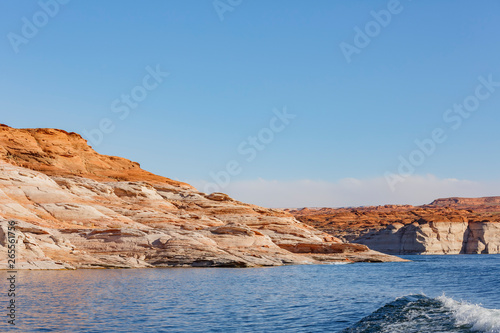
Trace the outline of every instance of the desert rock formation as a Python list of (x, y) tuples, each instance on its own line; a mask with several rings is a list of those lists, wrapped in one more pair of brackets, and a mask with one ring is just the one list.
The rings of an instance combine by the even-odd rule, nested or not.
[(280, 210), (268, 209), (236, 201), (225, 194), (204, 194), (187, 184), (155, 175), (141, 169), (139, 164), (122, 158), (101, 155), (94, 151), (79, 134), (52, 129), (15, 129), (1, 124), (0, 129), (0, 268), (7, 269), (8, 221), (16, 221), (17, 256), (16, 269), (126, 268), (153, 267), (237, 267), (270, 266), (289, 264), (311, 264), (344, 261), (397, 261), (401, 259), (369, 250), (366, 246), (345, 243), (330, 235), (298, 221), (290, 214)]
[(430, 204), (418, 207), (389, 205), (373, 207), (345, 208), (333, 209), (329, 208), (313, 209), (287, 210), (299, 220), (345, 241), (367, 245), (372, 249), (390, 254), (500, 254), (500, 197), (486, 197), (484, 198), (449, 198), (436, 200)]

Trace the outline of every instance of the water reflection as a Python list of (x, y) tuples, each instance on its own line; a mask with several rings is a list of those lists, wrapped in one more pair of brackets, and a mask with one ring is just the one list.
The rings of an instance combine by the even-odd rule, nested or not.
[[(425, 293), (430, 296), (439, 296), (444, 292), (449, 296), (500, 309), (498, 290), (500, 286), (500, 256), (461, 256), (445, 257), (421, 257), (411, 263), (363, 264), (337, 266), (297, 266), (250, 269), (162, 269), (116, 270), (38, 271), (19, 271), (18, 276), (18, 325), (14, 331), (25, 332), (210, 332), (310, 332), (338, 331), (354, 323), (397, 297), (410, 294)], [(8, 300), (1, 298), (1, 306), (4, 310)], [(1, 331), (6, 331), (6, 320), (1, 325)], [(7, 273), (1, 272), (3, 282)]]

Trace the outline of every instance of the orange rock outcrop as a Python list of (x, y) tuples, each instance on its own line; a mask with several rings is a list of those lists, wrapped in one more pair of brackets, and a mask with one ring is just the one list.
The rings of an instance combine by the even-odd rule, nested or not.
[(159, 184), (167, 184), (191, 188), (190, 185), (159, 176), (141, 169), (138, 163), (119, 157), (102, 155), (95, 152), (79, 134), (73, 132), (69, 133), (63, 130), (53, 129), (15, 129), (0, 123), (0, 159), (10, 164), (38, 171), (50, 176), (77, 176), (102, 181), (146, 181)]

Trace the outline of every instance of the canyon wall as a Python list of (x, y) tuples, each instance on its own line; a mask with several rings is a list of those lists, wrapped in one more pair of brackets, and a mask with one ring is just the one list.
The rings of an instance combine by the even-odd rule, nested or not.
[(358, 235), (352, 235), (344, 238), (348, 241), (363, 244), (373, 249), (384, 253), (393, 254), (496, 254), (500, 253), (500, 223), (482, 222), (432, 222), (423, 224), (413, 223), (408, 225), (396, 224), (380, 230), (363, 232)]
[(343, 240), (366, 245), (372, 249), (389, 254), (500, 254), (500, 221), (499, 196), (490, 198), (459, 198), (439, 199), (430, 204), (419, 207), (386, 205), (388, 206), (331, 209), (327, 208), (315, 209), (288, 210), (300, 220)]

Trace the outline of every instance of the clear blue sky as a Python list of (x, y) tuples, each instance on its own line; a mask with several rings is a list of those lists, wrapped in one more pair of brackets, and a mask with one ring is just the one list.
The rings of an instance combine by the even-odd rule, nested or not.
[[(442, 194), (423, 183), (451, 179), (474, 183), (473, 190), (455, 186), (441, 195), (493, 195), (490, 185), (499, 181), (500, 148), (500, 88), (480, 104), (479, 108), (455, 131), (448, 130), (448, 139), (413, 172), (411, 182), (423, 176), (418, 196), (411, 196), (412, 188), (399, 189), (377, 197), (375, 188), (360, 191), (372, 195), (365, 199), (341, 199), (383, 178), (386, 172), (397, 172), (400, 156), (406, 157), (416, 148), (414, 140), (428, 138), (436, 127), (450, 128), (450, 124), (443, 121), (445, 111), (474, 93), (480, 76), (500, 81), (500, 1), (418, 1), (400, 0), (400, 13), (391, 15), (391, 21), (347, 62), (339, 45), (343, 42), (354, 45), (355, 27), (361, 28), (374, 19), (370, 12), (387, 9), (390, 1), (270, 0), (245, 0), (224, 13), (222, 22), (211, 0), (176, 0), (127, 1), (74, 0), (60, 6), (59, 11), (44, 24), (39, 1), (4, 1), (0, 1), (0, 122), (15, 127), (52, 127), (80, 133), (97, 127), (103, 117), (112, 120), (116, 128), (94, 147), (99, 153), (122, 156), (140, 162), (143, 168), (168, 177), (191, 182), (200, 187), (212, 180), (209, 173), (224, 170), (228, 160), (240, 162), (241, 172), (231, 178), (231, 185), (221, 190), (241, 199), (269, 206), (343, 205), (394, 202), (423, 203)], [(171, 74), (122, 121), (110, 105), (139, 85), (148, 73), (146, 67), (158, 66)], [(250, 162), (236, 148), (250, 136), (258, 134), (274, 118), (273, 109), (283, 109), (297, 116)], [(28, 21), (43, 20), (37, 34), (13, 49), (8, 33), (23, 36), (24, 16)], [(270, 183), (297, 189), (297, 194), (284, 201), (274, 200), (280, 194), (271, 190)], [(311, 182), (329, 192), (317, 198), (309, 193)], [(359, 185), (342, 185), (347, 178)]]

